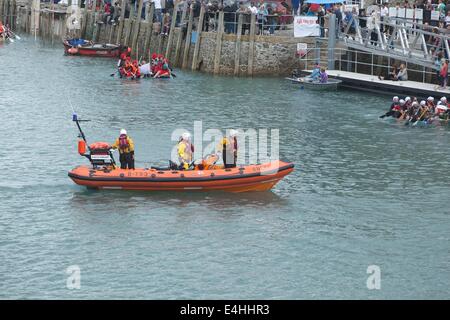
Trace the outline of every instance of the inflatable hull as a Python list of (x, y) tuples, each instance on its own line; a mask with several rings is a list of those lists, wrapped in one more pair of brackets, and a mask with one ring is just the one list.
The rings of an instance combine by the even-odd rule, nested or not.
[(99, 189), (112, 189), (135, 190), (158, 191), (219, 191), (236, 192), (265, 191), (269, 190), (284, 177), (294, 170), (294, 164), (280, 161), (275, 161), (263, 164), (243, 166), (229, 169), (199, 170), (179, 171), (175, 170), (139, 169), (131, 170), (115, 169), (108, 171), (100, 170), (96, 170), (88, 166), (78, 166), (68, 173), (69, 176), (76, 184), (90, 188)]
[(111, 44), (97, 44), (91, 45), (73, 46), (69, 44), (68, 40), (64, 40), (63, 42), (65, 50), (65, 54), (70, 55), (86, 56), (95, 57), (101, 57), (116, 58), (120, 56), (120, 46)]

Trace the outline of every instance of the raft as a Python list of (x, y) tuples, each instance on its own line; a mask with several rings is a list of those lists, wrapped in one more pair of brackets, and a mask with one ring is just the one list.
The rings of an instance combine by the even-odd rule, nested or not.
[(200, 170), (159, 170), (155, 168), (138, 168), (134, 170), (124, 169), (96, 169), (91, 166), (79, 166), (70, 171), (68, 175), (76, 184), (90, 188), (99, 189), (112, 189), (158, 191), (221, 191), (234, 192), (265, 191), (269, 190), (284, 177), (294, 170), (294, 164), (277, 160), (263, 164), (257, 165), (249, 165), (226, 169)]
[(63, 43), (65, 50), (65, 54), (72, 55), (86, 56), (95, 57), (105, 57), (114, 58), (119, 57), (121, 49), (121, 45), (109, 44), (93, 44), (88, 41), (81, 39), (64, 39)]
[(410, 122), (409, 120), (403, 119), (399, 119), (392, 117), (388, 117), (379, 120), (389, 123), (396, 123), (401, 124), (406, 126), (427, 127), (445, 126), (449, 126), (450, 125), (450, 121), (449, 120), (439, 119), (427, 120), (423, 120), (415, 122)]

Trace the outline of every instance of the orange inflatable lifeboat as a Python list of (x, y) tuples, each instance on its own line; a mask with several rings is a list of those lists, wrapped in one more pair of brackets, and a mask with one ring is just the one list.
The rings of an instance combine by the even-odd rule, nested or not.
[[(258, 191), (265, 191), (269, 190), (284, 177), (294, 170), (294, 164), (277, 160), (263, 164), (239, 166), (234, 168), (225, 168), (215, 164), (218, 158), (215, 154), (204, 159), (191, 170), (176, 170), (168, 168), (138, 168), (134, 170), (117, 168), (111, 152), (111, 147), (108, 143), (98, 142), (89, 145), (87, 153), (83, 144), (79, 142), (79, 153), (90, 160), (91, 166), (84, 165), (79, 166), (70, 171), (68, 175), (76, 184), (96, 189), (114, 189), (155, 191), (159, 190), (180, 191), (212, 191), (217, 190), (235, 192)], [(80, 136), (85, 142), (85, 137), (79, 125), (80, 120), (74, 114), (74, 118), (80, 130)]]
[(234, 192), (257, 191), (264, 191), (269, 190), (286, 175), (293, 171), (294, 164), (280, 161), (274, 161), (260, 165), (251, 165), (238, 167), (229, 169), (195, 170), (180, 171), (176, 170), (159, 170), (152, 168), (140, 168), (133, 170), (113, 168), (108, 168), (96, 169), (90, 166), (79, 166), (70, 171), (68, 175), (75, 183), (89, 188), (102, 189), (146, 190), (151, 191), (161, 190), (180, 191), (196, 190), (207, 191), (217, 190)]

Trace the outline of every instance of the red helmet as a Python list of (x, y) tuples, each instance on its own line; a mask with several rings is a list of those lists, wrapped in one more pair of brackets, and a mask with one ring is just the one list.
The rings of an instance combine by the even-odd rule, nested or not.
[(157, 58), (157, 54), (155, 53), (152, 54), (152, 59), (156, 59)]

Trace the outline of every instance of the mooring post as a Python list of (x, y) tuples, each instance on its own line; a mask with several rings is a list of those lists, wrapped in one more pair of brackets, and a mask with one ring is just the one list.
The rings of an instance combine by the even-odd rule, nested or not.
[(126, 4), (128, 0), (122, 0), (121, 7), (121, 13), (120, 17), (118, 30), (117, 33), (116, 44), (120, 44), (121, 43), (123, 28), (124, 28), (124, 24)]
[[(150, 49), (150, 45), (153, 29), (154, 8), (154, 4), (152, 1), (149, 6), (146, 18), (148, 24), (146, 30), (144, 46), (144, 56)], [(149, 54), (149, 61), (151, 60), (150, 53)]]
[(193, 13), (194, 5), (192, 4), (190, 5), (189, 16), (188, 25), (186, 37), (185, 41), (184, 54), (183, 53), (182, 67), (183, 69), (187, 67), (189, 54), (191, 39), (192, 31), (193, 17)]
[(251, 18), (250, 26), (249, 43), (249, 47), (248, 66), (248, 74), (249, 76), (253, 76), (253, 70), (254, 50), (255, 37), (256, 29), (256, 15), (252, 13)]
[(219, 13), (218, 22), (218, 27), (217, 31), (216, 44), (214, 60), (214, 75), (215, 75), (219, 74), (220, 70), (220, 61), (221, 55), (222, 41), (224, 29), (224, 13), (222, 9)]
[(199, 22), (196, 30), (197, 34), (196, 41), (194, 49), (193, 57), (191, 69), (193, 71), (197, 70), (198, 64), (197, 60), (198, 60), (200, 45), (201, 38), (205, 13), (205, 8), (202, 4), (200, 11)]
[(133, 34), (132, 47), (133, 51), (135, 51), (139, 56), (139, 52), (136, 52), (136, 47), (138, 39), (140, 29), (141, 15), (142, 10), (143, 6), (143, 0), (139, 0), (137, 16), (135, 22)]
[(171, 50), (171, 46), (173, 38), (175, 31), (176, 22), (177, 18), (177, 14), (180, 3), (179, 1), (176, 1), (173, 12), (172, 13), (172, 17), (167, 44), (165, 55), (166, 58), (169, 58), (169, 55)]
[(187, 9), (187, 2), (186, 0), (183, 4), (183, 8), (182, 15), (180, 22), (180, 26), (179, 35), (177, 40), (175, 52), (174, 65), (178, 66), (179, 54), (181, 46), (183, 34), (183, 24), (186, 17)]
[(239, 75), (240, 63), (241, 41), (243, 22), (243, 15), (239, 13), (238, 20), (238, 24), (235, 49), (234, 69), (234, 76), (238, 76)]
[(334, 70), (335, 68), (335, 56), (336, 36), (336, 15), (332, 14), (329, 18), (328, 40), (328, 69), (330, 70)]
[(0, 18), (3, 22), (3, 10), (4, 0), (0, 0)]
[(131, 6), (130, 15), (127, 21), (126, 20), (125, 31), (125, 37), (124, 44), (127, 46), (129, 46), (130, 38), (130, 34), (132, 26), (133, 19), (135, 11), (134, 6)]

